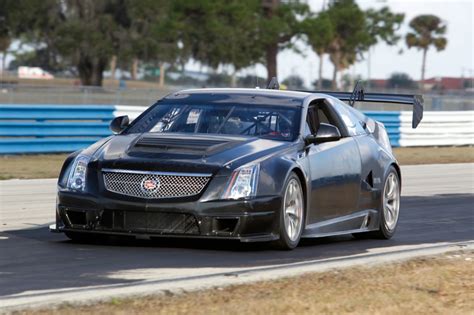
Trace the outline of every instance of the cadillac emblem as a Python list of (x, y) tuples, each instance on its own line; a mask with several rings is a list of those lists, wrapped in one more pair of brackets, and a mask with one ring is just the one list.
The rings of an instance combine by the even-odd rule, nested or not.
[(148, 177), (143, 178), (142, 182), (141, 183), (141, 190), (146, 193), (152, 193), (156, 192), (159, 188), (160, 186), (160, 182), (158, 179), (147, 176)]

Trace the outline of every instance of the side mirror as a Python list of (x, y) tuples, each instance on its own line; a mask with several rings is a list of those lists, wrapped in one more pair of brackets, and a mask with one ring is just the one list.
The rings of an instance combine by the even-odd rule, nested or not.
[(320, 125), (316, 135), (310, 135), (305, 138), (306, 145), (307, 144), (319, 143), (335, 141), (340, 140), (341, 136), (339, 129), (335, 126), (330, 124), (324, 123), (320, 123)]
[(111, 122), (109, 126), (110, 130), (114, 132), (115, 133), (119, 133), (125, 129), (129, 124), (129, 118), (126, 114), (125, 116), (119, 116), (114, 118)]

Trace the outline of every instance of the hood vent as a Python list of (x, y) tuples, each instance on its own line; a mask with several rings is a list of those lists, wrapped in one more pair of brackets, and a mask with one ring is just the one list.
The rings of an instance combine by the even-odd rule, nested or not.
[(229, 143), (229, 141), (212, 139), (173, 138), (163, 137), (156, 137), (144, 136), (137, 141), (134, 147), (135, 150), (151, 152), (155, 152), (172, 151), (178, 153), (207, 153), (223, 147), (224, 145)]

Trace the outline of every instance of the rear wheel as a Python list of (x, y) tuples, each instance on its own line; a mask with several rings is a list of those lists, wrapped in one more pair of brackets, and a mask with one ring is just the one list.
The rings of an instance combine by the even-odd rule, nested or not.
[(290, 250), (296, 247), (300, 240), (304, 225), (305, 217), (304, 195), (301, 183), (298, 176), (294, 173), (291, 173), (285, 185), (282, 208), (280, 218), (280, 238), (276, 243), (277, 247), (281, 249)]
[(352, 235), (357, 238), (369, 238), (390, 239), (394, 234), (397, 227), (400, 210), (400, 204), (401, 188), (398, 174), (393, 166), (391, 166), (385, 178), (381, 203), (380, 220), (379, 229), (376, 231), (361, 233), (356, 233)]

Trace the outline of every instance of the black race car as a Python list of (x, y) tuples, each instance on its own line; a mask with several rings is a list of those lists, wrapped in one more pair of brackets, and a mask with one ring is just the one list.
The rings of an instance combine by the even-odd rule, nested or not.
[(49, 228), (54, 232), (63, 232), (71, 239), (81, 241), (93, 239), (100, 234), (133, 236), (139, 238), (170, 237), (237, 239), (243, 242), (272, 241), (281, 248), (290, 249), (296, 247), (302, 237), (319, 237), (352, 233), (355, 237), (364, 236), (389, 239), (396, 231), (400, 207), (401, 171), (392, 151), (386, 130), (382, 124), (369, 118), (352, 107), (355, 101), (411, 104), (414, 108), (413, 128), (422, 120), (422, 97), (410, 95), (366, 94), (358, 87), (353, 93), (284, 91), (269, 89), (201, 89), (180, 91), (163, 98), (130, 123), (127, 116), (116, 117), (110, 125), (115, 134), (69, 156), (64, 163), (58, 183), (56, 223)]

